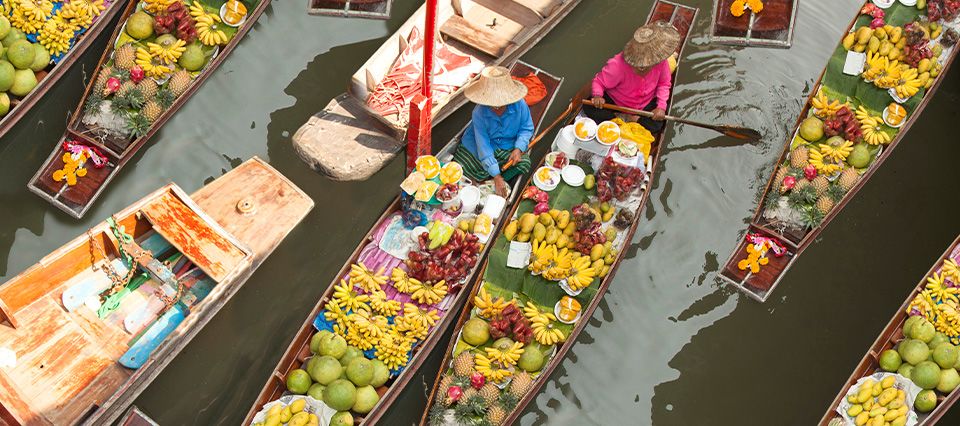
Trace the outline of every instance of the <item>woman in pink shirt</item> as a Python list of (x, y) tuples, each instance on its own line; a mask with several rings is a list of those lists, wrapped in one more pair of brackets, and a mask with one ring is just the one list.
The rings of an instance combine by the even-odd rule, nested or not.
[(613, 111), (600, 108), (606, 103), (653, 112), (655, 118), (639, 117), (638, 122), (653, 133), (662, 131), (664, 124), (663, 118), (666, 113), (667, 103), (672, 85), (671, 71), (668, 58), (675, 53), (680, 43), (680, 33), (670, 24), (662, 21), (644, 25), (637, 30), (622, 52), (610, 59), (592, 81), (592, 106), (584, 106), (584, 114), (598, 122), (614, 119), (615, 115)]

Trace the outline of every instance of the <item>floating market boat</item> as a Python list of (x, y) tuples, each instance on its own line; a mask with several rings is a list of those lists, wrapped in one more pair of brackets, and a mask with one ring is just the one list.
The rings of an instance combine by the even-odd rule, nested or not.
[[(323, 110), (309, 119), (293, 136), (293, 145), (301, 159), (315, 170), (337, 180), (364, 180), (376, 173), (401, 150), (408, 125), (410, 101), (421, 91), (420, 83), (425, 13), (425, 7), (421, 7), (373, 55), (352, 77), (347, 93), (337, 96)], [(437, 22), (442, 42), (438, 42), (435, 52), (435, 74), (433, 80), (433, 123), (437, 124), (467, 102), (462, 90), (485, 66), (498, 65), (509, 66), (538, 42), (578, 4), (581, 0), (441, 0), (438, 5)]]
[[(385, 211), (332, 281), (280, 360), (244, 421), (246, 425), (262, 422), (270, 407), (291, 403), (289, 399), (304, 393), (323, 399), (315, 390), (315, 386), (334, 385), (329, 382), (340, 375), (324, 378), (323, 367), (311, 366), (311, 361), (320, 364), (326, 351), (318, 346), (318, 330), (335, 331), (351, 345), (346, 354), (339, 353), (340, 363), (332, 362), (338, 371), (346, 358), (376, 359), (385, 375), (367, 391), (377, 393), (372, 405), (354, 411), (360, 424), (375, 424), (393, 403), (437, 343), (453, 319), (453, 313), (467, 297), (466, 285), (477, 272), (491, 245), (486, 243), (502, 225), (504, 213), (520, 194), (518, 179), (508, 200), (492, 194), (492, 184), (468, 183), (466, 176), (460, 181), (460, 164), (450, 161), (459, 144), (459, 134), (436, 155), (418, 159), (418, 169), (401, 186), (409, 196), (398, 197)], [(543, 83), (540, 99), (528, 99), (534, 124), (538, 127), (563, 80), (522, 62), (516, 62), (510, 74), (526, 83)], [(361, 326), (385, 338), (373, 343), (357, 334)], [(312, 412), (326, 422), (332, 413), (322, 407)], [(458, 186), (455, 195), (448, 200), (443, 192)], [(431, 233), (419, 226), (428, 222), (427, 217), (436, 221), (430, 221)], [(379, 281), (374, 288), (367, 287), (367, 278)], [(449, 231), (443, 243), (441, 227)], [(448, 162), (441, 170), (438, 159)], [(434, 191), (434, 201), (424, 203)], [(402, 332), (413, 340), (397, 337)], [(431, 184), (438, 178), (443, 185)], [(357, 288), (366, 288), (362, 294), (357, 293)], [(336, 410), (349, 411), (348, 405)], [(324, 333), (333, 340), (334, 334)]]
[(790, 267), (892, 153), (930, 101), (957, 55), (960, 3), (936, 0), (927, 2), (924, 10), (894, 2), (885, 10), (868, 1), (859, 12), (813, 89), (774, 169), (746, 234), (721, 271), (721, 277), (758, 301), (765, 301)]
[(334, 16), (367, 18), (382, 19), (389, 19), (393, 0), (308, 0), (308, 14)]
[(0, 423), (12, 425), (69, 424), (111, 424), (220, 309), (313, 207), (313, 201), (281, 174), (255, 157), (188, 196), (177, 185), (170, 183), (89, 230), (0, 287), (0, 413)]
[(141, 0), (129, 3), (112, 37), (112, 45), (103, 54), (95, 77), (89, 82), (84, 96), (70, 120), (66, 133), (28, 184), (30, 190), (75, 218), (81, 218), (106, 187), (167, 120), (171, 118), (237, 46), (269, 4), (270, 0)]
[[(10, 2), (9, 12), (3, 16), (8, 19), (10, 29), (4, 39), (6, 49), (18, 39), (24, 39), (34, 44), (43, 46), (43, 53), (39, 53), (39, 47), (32, 56), (34, 63), (20, 63), (9, 71), (21, 69), (22, 79), (29, 84), (19, 83), (17, 87), (9, 86), (0, 97), (5, 98), (9, 106), (0, 119), (0, 137), (10, 130), (53, 86), (77, 61), (123, 7), (125, 1), (80, 0), (68, 2), (58, 1), (38, 4), (41, 10), (49, 4), (51, 10), (45, 13), (43, 19), (33, 19), (19, 10), (32, 6), (33, 2)], [(69, 33), (71, 37), (62, 37)]]
[(764, 46), (789, 48), (792, 44), (797, 12), (799, 5), (799, 0), (714, 0), (714, 6), (711, 30), (711, 42), (744, 46)]
[[(853, 424), (860, 412), (868, 412), (859, 419), (870, 419), (871, 406), (864, 410), (863, 402), (869, 401), (878, 408), (890, 407), (884, 411), (903, 410), (895, 416), (906, 416), (907, 424), (934, 425), (960, 397), (956, 387), (960, 380), (957, 374), (956, 345), (960, 345), (960, 330), (957, 313), (957, 287), (960, 283), (960, 269), (957, 264), (960, 259), (960, 238), (957, 238), (909, 295), (857, 366), (820, 421), (819, 425)], [(875, 382), (888, 378), (888, 383), (895, 382), (893, 386), (880, 386), (885, 389), (890, 387), (904, 391), (903, 408), (885, 406), (876, 401), (872, 392), (868, 395), (860, 395), (860, 389), (870, 389)], [(936, 377), (925, 377), (929, 372), (914, 375), (912, 371), (933, 369)], [(939, 353), (933, 349), (942, 344), (953, 346), (952, 350), (942, 347)], [(931, 352), (934, 361), (922, 366)], [(945, 377), (940, 377), (941, 367)]]
[[(650, 194), (649, 187), (665, 142), (662, 134), (655, 137), (636, 123), (603, 122), (597, 126), (580, 116), (560, 132), (554, 147), (532, 178), (522, 200), (516, 204), (501, 238), (496, 239), (458, 320), (455, 335), (447, 349), (421, 424), (472, 424), (484, 420), (493, 425), (514, 424), (568, 352), (599, 305), (633, 237)], [(698, 9), (664, 1), (656, 1), (647, 22), (667, 21), (679, 29), (682, 39), (675, 56), (679, 58)], [(589, 94), (589, 83), (573, 101), (576, 106)]]

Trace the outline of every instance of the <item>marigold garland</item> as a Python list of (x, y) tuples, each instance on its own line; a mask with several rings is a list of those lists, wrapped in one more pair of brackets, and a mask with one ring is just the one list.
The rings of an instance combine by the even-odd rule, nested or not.
[(745, 14), (746, 9), (750, 9), (754, 14), (759, 14), (763, 9), (763, 4), (761, 0), (735, 0), (731, 5), (730, 10), (731, 14), (736, 17), (739, 17)]

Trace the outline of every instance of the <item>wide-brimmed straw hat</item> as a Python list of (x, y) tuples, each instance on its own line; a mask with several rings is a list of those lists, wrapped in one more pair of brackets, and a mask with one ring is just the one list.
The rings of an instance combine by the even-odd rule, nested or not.
[(483, 69), (479, 79), (467, 87), (464, 92), (467, 99), (477, 104), (495, 107), (500, 107), (517, 102), (525, 97), (528, 89), (524, 84), (512, 78), (508, 69), (500, 66), (491, 66)]
[(677, 29), (668, 22), (660, 21), (644, 25), (636, 30), (631, 39), (627, 43), (623, 51), (624, 58), (627, 63), (636, 68), (646, 68), (661, 62), (673, 54), (680, 45), (680, 35)]

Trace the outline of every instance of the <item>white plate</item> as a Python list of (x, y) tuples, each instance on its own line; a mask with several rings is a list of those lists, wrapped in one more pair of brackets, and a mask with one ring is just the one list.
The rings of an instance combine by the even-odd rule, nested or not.
[(572, 290), (572, 288), (568, 286), (566, 279), (562, 279), (564, 280), (559, 281), (559, 285), (569, 296), (574, 297), (578, 295), (582, 292), (582, 289), (576, 291)]
[[(608, 146), (612, 146), (620, 142), (621, 139), (619, 126), (615, 123), (611, 121), (604, 121), (598, 125), (596, 138), (597, 142), (603, 145)], [(600, 126), (605, 126), (611, 126), (616, 129), (617, 137), (615, 140), (608, 143), (600, 140), (598, 131)]]
[(238, 27), (242, 25), (246, 22), (249, 15), (249, 9), (239, 23), (233, 24), (227, 23), (224, 17), (226, 10), (226, 2), (221, 7), (219, 11), (219, 15), (223, 23), (231, 27)]
[(573, 324), (580, 320), (584, 311), (579, 311), (575, 319), (571, 321), (567, 322), (560, 319), (560, 300), (555, 305), (554, 314), (558, 321), (565, 324)]
[[(587, 117), (580, 117), (575, 121), (574, 128), (574, 137), (578, 140), (582, 142), (588, 142), (594, 140), (597, 132), (597, 123), (593, 120)], [(585, 127), (588, 131), (588, 138), (583, 138), (579, 137), (576, 133), (576, 124), (582, 122), (586, 123)]]
[(907, 102), (910, 98), (900, 98), (897, 94), (895, 88), (890, 88), (889, 90), (888, 88), (888, 93), (894, 101), (900, 104)]
[(904, 117), (898, 125), (893, 125), (889, 123), (888, 119), (889, 111), (888, 113), (888, 108), (884, 108), (882, 115), (883, 120), (886, 125), (893, 128), (898, 128), (902, 127), (907, 120), (907, 117)]
[(584, 182), (586, 176), (584, 171), (581, 167), (574, 165), (568, 165), (561, 170), (561, 176), (563, 181), (569, 185), (575, 187), (581, 186)]
[[(881, 8), (882, 9), (886, 9), (893, 5), (897, 0), (873, 0), (872, 2), (877, 6)], [(908, 5), (912, 6), (916, 4), (916, 0), (912, 0), (913, 4)], [(901, 0), (901, 3), (903, 3), (903, 0)]]
[[(537, 169), (534, 173), (534, 184), (540, 189), (547, 192), (554, 190), (558, 185), (562, 179), (561, 180), (561, 176), (560, 171), (552, 167), (544, 166)], [(553, 182), (551, 183), (542, 181), (539, 176), (539, 173), (544, 169), (549, 169)]]

